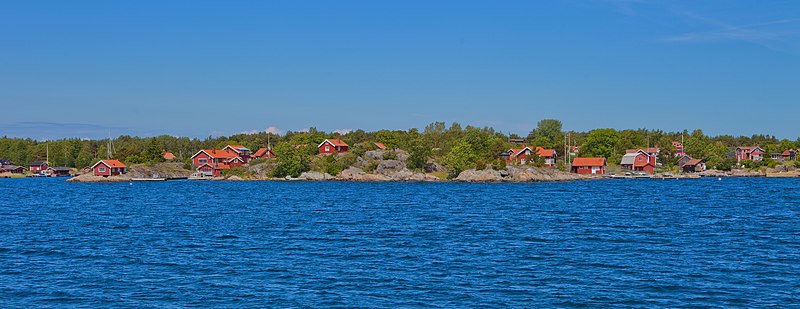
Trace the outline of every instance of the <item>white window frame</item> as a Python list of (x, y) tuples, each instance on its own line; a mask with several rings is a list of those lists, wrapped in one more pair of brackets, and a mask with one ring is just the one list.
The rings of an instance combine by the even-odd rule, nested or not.
[(106, 168), (104, 167), (99, 167), (98, 170), (98, 172), (106, 172)]

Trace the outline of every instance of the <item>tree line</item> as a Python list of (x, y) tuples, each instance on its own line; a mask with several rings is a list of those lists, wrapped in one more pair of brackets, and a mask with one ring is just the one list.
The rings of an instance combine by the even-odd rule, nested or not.
[[(155, 137), (120, 136), (110, 141), (113, 151), (108, 155), (109, 140), (66, 139), (47, 141), (4, 137), (0, 138), (0, 159), (6, 159), (18, 165), (26, 165), (31, 162), (49, 159), (50, 165), (79, 168), (90, 166), (101, 159), (116, 158), (128, 164), (163, 162), (162, 152), (170, 151), (183, 162), (189, 162), (189, 158), (200, 149), (222, 148), (230, 144), (242, 145), (254, 151), (270, 145), (276, 154), (276, 175), (297, 175), (303, 171), (318, 169), (335, 173), (353, 164), (358, 157), (375, 148), (374, 142), (380, 142), (391, 148), (403, 149), (409, 153), (408, 164), (411, 169), (421, 169), (430, 161), (445, 165), (452, 175), (469, 168), (483, 168), (490, 165), (500, 168), (504, 165), (499, 156), (501, 152), (524, 145), (510, 142), (516, 139), (525, 139), (525, 145), (555, 149), (561, 159), (565, 156), (565, 143), (580, 146), (579, 156), (604, 157), (612, 164), (619, 161), (627, 149), (653, 147), (657, 145), (660, 149), (659, 161), (667, 168), (677, 164), (676, 150), (671, 141), (682, 141), (687, 154), (695, 158), (706, 159), (709, 166), (725, 169), (736, 163), (727, 154), (733, 151), (732, 147), (758, 144), (768, 153), (800, 148), (800, 138), (793, 141), (768, 135), (737, 136), (707, 136), (700, 130), (673, 132), (647, 129), (623, 130), (604, 128), (584, 132), (564, 131), (560, 120), (544, 119), (526, 136), (499, 132), (489, 127), (462, 126), (458, 123), (433, 122), (422, 129), (365, 131), (359, 130), (346, 133), (326, 132), (312, 128), (306, 131), (287, 132), (281, 135), (266, 132), (207, 138), (203, 139), (163, 135)], [(351, 154), (337, 158), (315, 159), (318, 144), (328, 138), (340, 138), (351, 146)]]

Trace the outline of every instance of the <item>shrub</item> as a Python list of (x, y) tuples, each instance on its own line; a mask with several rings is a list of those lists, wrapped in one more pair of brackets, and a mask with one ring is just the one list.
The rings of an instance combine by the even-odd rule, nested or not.
[(386, 160), (397, 160), (398, 156), (397, 156), (396, 152), (392, 151), (385, 151), (383, 155), (383, 159)]

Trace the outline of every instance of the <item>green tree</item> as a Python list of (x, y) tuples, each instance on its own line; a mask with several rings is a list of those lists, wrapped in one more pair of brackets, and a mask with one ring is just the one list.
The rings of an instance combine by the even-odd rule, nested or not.
[(443, 159), (444, 166), (448, 168), (450, 178), (456, 178), (461, 172), (474, 166), (478, 156), (475, 152), (472, 145), (463, 140), (453, 147)]
[(582, 156), (599, 157), (603, 157), (607, 159), (615, 155), (615, 147), (620, 141), (619, 135), (616, 130), (609, 128), (597, 129), (591, 131), (586, 138), (586, 139), (580, 150)]
[(552, 148), (556, 145), (563, 145), (563, 138), (562, 125), (561, 121), (554, 119), (543, 119), (538, 122), (536, 129), (531, 131), (528, 137), (528, 141), (535, 141), (535, 146), (540, 146), (546, 148)]
[(145, 161), (152, 163), (162, 162), (164, 161), (163, 156), (163, 147), (161, 143), (155, 138), (150, 138), (144, 156)]

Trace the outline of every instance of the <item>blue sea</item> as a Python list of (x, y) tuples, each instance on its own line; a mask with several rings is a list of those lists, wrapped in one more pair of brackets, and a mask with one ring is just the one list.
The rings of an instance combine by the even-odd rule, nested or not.
[(557, 183), (496, 184), (426, 183), (270, 182), (201, 182), (181, 181), (102, 184), (68, 183), (61, 179), (0, 179), (0, 308), (93, 307), (479, 307), (798, 307), (800, 298), (800, 179), (611, 180)]

